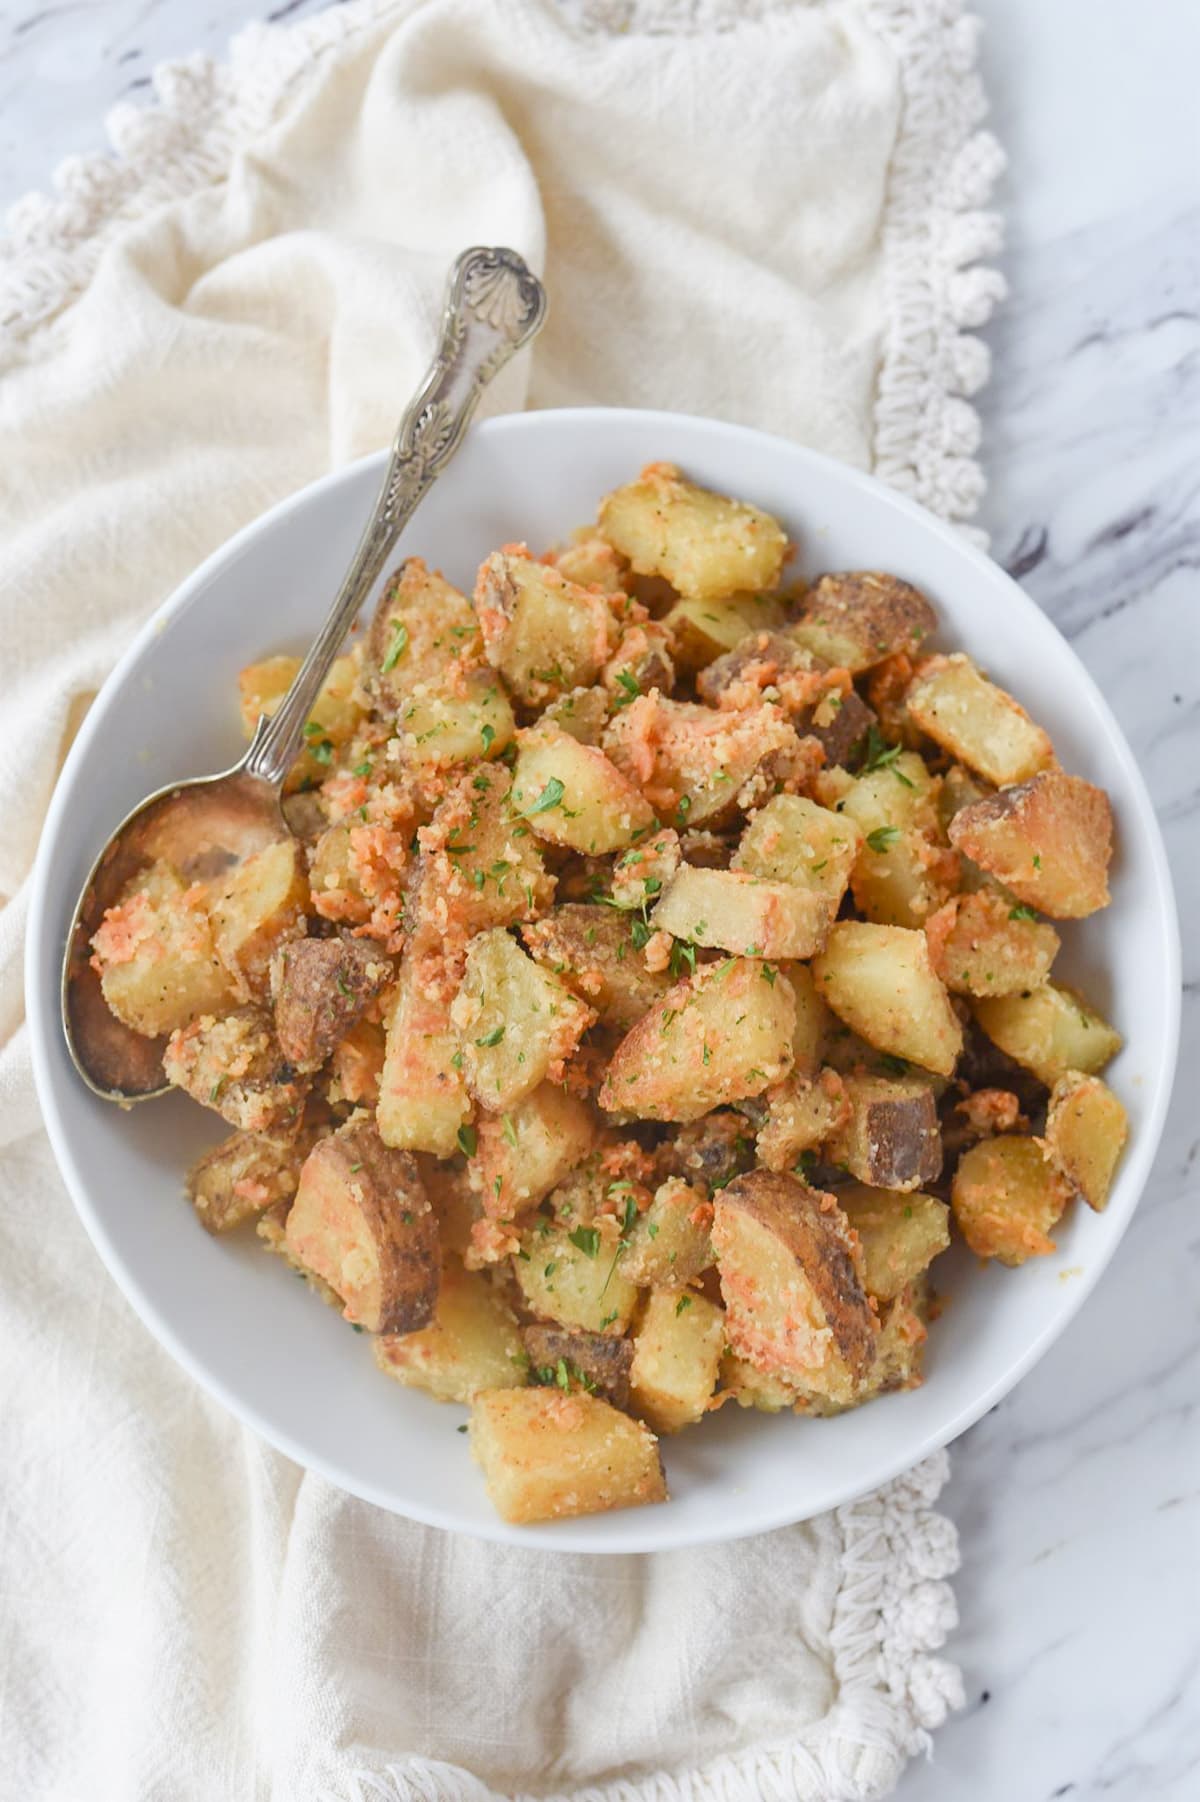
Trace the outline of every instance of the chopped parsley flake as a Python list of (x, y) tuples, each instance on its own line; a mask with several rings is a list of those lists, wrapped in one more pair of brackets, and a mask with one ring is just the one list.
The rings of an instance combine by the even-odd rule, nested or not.
[(409, 636), (407, 625), (401, 620), (392, 620), (393, 632), (393, 640), (381, 665), (381, 672), (387, 674), (394, 668), (408, 646)]
[(465, 1125), (458, 1129), (456, 1137), (460, 1150), (468, 1157), (473, 1157), (477, 1149), (477, 1132), (473, 1126)]

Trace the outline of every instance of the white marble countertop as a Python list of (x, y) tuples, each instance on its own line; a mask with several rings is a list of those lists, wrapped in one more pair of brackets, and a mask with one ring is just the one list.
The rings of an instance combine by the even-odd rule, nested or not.
[[(958, 1443), (946, 1506), (962, 1531), (961, 1628), (951, 1648), (965, 1670), (969, 1707), (938, 1735), (933, 1762), (909, 1770), (900, 1802), (1193, 1802), (1200, 1794), (1200, 1405), (1200, 1091), (1200, 946), (1190, 928), (1200, 902), (1200, 597), (1200, 191), (1195, 76), (1200, 63), (1200, 9), (1190, 0), (975, 0), (988, 26), (985, 60), (995, 128), (1011, 154), (1006, 192), (1012, 297), (990, 331), (996, 367), (983, 407), (991, 488), (984, 516), (996, 552), (1070, 638), (1111, 702), (1140, 761), (1163, 821), (1184, 923), (1185, 1010), (1180, 1080), (1156, 1172), (1125, 1245), (1081, 1316), (1022, 1386)], [(97, 145), (108, 106), (146, 91), (156, 62), (199, 48), (219, 54), (232, 30), (268, 9), (261, 0), (20, 0), (0, 6), (0, 205), (44, 185), (61, 156)], [(275, 0), (272, 19), (303, 17), (330, 0)]]

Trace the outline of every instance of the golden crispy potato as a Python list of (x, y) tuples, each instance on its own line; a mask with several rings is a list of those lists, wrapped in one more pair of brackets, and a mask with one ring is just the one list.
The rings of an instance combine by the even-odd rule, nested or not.
[(913, 1190), (940, 1177), (942, 1165), (942, 1140), (934, 1090), (928, 1079), (855, 1073), (844, 1078), (846, 1108), (838, 1127), (827, 1137), (826, 1156), (830, 1163), (843, 1166), (857, 1180), (882, 1189)]
[(862, 1283), (861, 1253), (833, 1197), (814, 1191), (792, 1176), (759, 1171), (735, 1179), (714, 1198), (713, 1240), (726, 1312), (726, 1337), (733, 1351), (769, 1375), (781, 1373), (834, 1402), (848, 1402), (871, 1368), (879, 1329)]
[(1054, 928), (1033, 916), (1031, 910), (994, 891), (980, 890), (972, 894), (955, 896), (924, 922), (934, 971), (951, 992), (974, 996), (1009, 995), (1035, 988), (1046, 979), (1061, 942)]
[(606, 593), (623, 593), (629, 573), (627, 562), (591, 527), (584, 529), (569, 543), (543, 560), (552, 564), (568, 581), (585, 588), (597, 588)]
[(525, 551), (494, 552), (480, 567), (475, 590), (475, 609), (481, 625), (488, 662), (501, 673), (511, 692), (527, 706), (537, 706), (596, 681), (615, 646), (617, 633), (614, 613), (604, 592), (576, 585), (554, 567), (534, 560)]
[(883, 1302), (894, 1301), (950, 1244), (948, 1206), (928, 1194), (854, 1183), (838, 1187), (837, 1200), (851, 1228), (858, 1235), (862, 1252), (864, 1286), (868, 1294)]
[(331, 1136), (320, 1140), (306, 1159), (285, 1229), (288, 1248), (297, 1262), (324, 1280), (342, 1298), (344, 1318), (374, 1333), (411, 1333), (431, 1324), (440, 1287), (437, 1224), (412, 1155), (387, 1148), (367, 1116), (357, 1116)]
[(596, 1129), (593, 1115), (581, 1100), (551, 1083), (544, 1082), (501, 1114), (481, 1116), (475, 1129), (475, 1148), (472, 1152), (468, 1171), (488, 1216), (508, 1220), (535, 1207), (590, 1152)]
[(767, 1117), (758, 1129), (756, 1145), (759, 1163), (768, 1170), (780, 1172), (791, 1168), (802, 1153), (832, 1140), (848, 1117), (849, 1105), (844, 1082), (837, 1072), (826, 1068), (816, 1077), (793, 1073), (766, 1093)]
[(513, 1263), (514, 1272), (529, 1310), (543, 1319), (599, 1333), (611, 1327), (620, 1335), (630, 1322), (639, 1292), (622, 1270), (624, 1250), (614, 1222), (599, 1226), (560, 1227), (541, 1217), (521, 1235), (521, 1249)]
[(542, 724), (521, 734), (513, 775), (511, 809), (538, 837), (584, 854), (601, 855), (628, 847), (640, 833), (651, 831), (656, 823), (652, 809), (642, 794), (599, 748), (583, 744), (560, 727)]
[(521, 929), (523, 941), (535, 960), (568, 983), (596, 1012), (601, 1022), (623, 1032), (631, 1028), (672, 985), (667, 970), (649, 970), (633, 930), (631, 916), (621, 910), (597, 905), (570, 903), (557, 907), (543, 919)]
[(170, 1083), (244, 1132), (262, 1131), (297, 1122), (308, 1086), (286, 1062), (275, 1038), (272, 1019), (265, 1009), (251, 1005), (220, 1016), (202, 1015), (170, 1036), (163, 1058), (164, 1075)]
[(741, 809), (759, 805), (786, 782), (796, 786), (808, 780), (821, 753), (804, 748), (793, 727), (777, 708), (767, 705), (724, 712), (651, 693), (633, 701), (611, 721), (603, 737), (604, 750), (620, 771), (643, 793), (662, 819), (682, 828), (719, 824)]
[(949, 824), (951, 843), (1027, 905), (1056, 918), (1081, 918), (1109, 904), (1107, 874), (1112, 852), (1112, 809), (1104, 790), (1055, 768), (962, 809)]
[(527, 1379), (527, 1366), (520, 1330), (500, 1291), (485, 1274), (467, 1271), (452, 1257), (443, 1264), (434, 1316), (430, 1324), (416, 1331), (399, 1334), (381, 1333), (373, 1339), (373, 1353), (379, 1369), (402, 1385), (422, 1389), (440, 1401), (468, 1403), (481, 1391), (524, 1386)]
[[(337, 752), (352, 740), (364, 716), (358, 694), (359, 656), (352, 652), (335, 660), (317, 698), (304, 732), (304, 747), (290, 770), (284, 789), (291, 796), (319, 784), (327, 775)], [(247, 740), (252, 739), (260, 717), (273, 718), (303, 662), (298, 656), (271, 656), (243, 669), (238, 677), (242, 726)]]
[(1054, 754), (1050, 737), (1032, 722), (1023, 708), (1004, 690), (989, 681), (964, 654), (926, 659), (905, 695), (905, 706), (910, 719), (927, 735), (991, 784), (1005, 785), (1026, 780), (1053, 762)]
[(198, 1015), (219, 1013), (236, 999), (234, 982), (217, 953), (203, 889), (198, 885), (187, 887), (174, 867), (158, 860), (128, 884), (116, 906), (107, 910), (92, 940), (93, 964), (100, 971), (102, 995), (111, 1012), (127, 1027), (155, 1038), (185, 1026)]
[(377, 605), (368, 633), (364, 655), (363, 682), (382, 714), (396, 713), (419, 686), (439, 686), (454, 668), (482, 662), (482, 639), (477, 619), (467, 598), (417, 557), (407, 559), (390, 578)]
[(510, 772), (501, 766), (479, 767), (450, 784), (431, 821), (419, 835), (421, 852), (416, 875), (408, 896), (413, 948), (421, 953), (465, 950), (468, 940), (478, 932), (532, 918), (551, 904), (555, 886), (530, 827), (514, 815)]
[(787, 545), (786, 533), (774, 519), (754, 506), (719, 496), (686, 481), (675, 466), (665, 463), (647, 465), (636, 482), (611, 492), (600, 505), (599, 526), (603, 537), (623, 555), (638, 574), (663, 577), (683, 599), (698, 602), (718, 600), (735, 593), (774, 589), (778, 581)]
[(658, 1434), (674, 1433), (702, 1418), (709, 1405), (715, 1388), (725, 1339), (724, 1311), (699, 1293), (671, 1288), (652, 1289), (633, 1341), (633, 1357), (630, 1372), (630, 1406)]
[(1101, 1079), (1078, 1071), (1069, 1071), (1059, 1078), (1052, 1091), (1045, 1131), (1045, 1150), (1055, 1168), (1095, 1212), (1104, 1210), (1115, 1172), (1128, 1137), (1128, 1118), (1121, 1102)]
[(970, 1249), (983, 1259), (993, 1258), (1008, 1266), (1018, 1266), (1032, 1256), (1051, 1254), (1056, 1246), (1048, 1235), (1062, 1215), (1072, 1195), (1068, 1183), (1049, 1162), (1037, 1140), (1017, 1134), (983, 1140), (966, 1151), (958, 1163), (952, 1183), (951, 1202), (954, 1217)]
[(700, 670), (731, 650), (750, 634), (770, 630), (783, 624), (784, 608), (778, 597), (760, 593), (727, 594), (723, 599), (679, 600), (666, 614), (662, 623), (668, 635), (674, 662), (682, 669), (693, 672)]
[(656, 1190), (648, 1208), (640, 1214), (628, 1232), (628, 1248), (622, 1259), (621, 1271), (626, 1280), (641, 1287), (682, 1288), (696, 1281), (714, 1262), (709, 1228), (712, 1211), (704, 1192), (679, 1177), (669, 1177)]
[(418, 770), (433, 770), (498, 758), (514, 740), (516, 727), (513, 711), (499, 678), (488, 669), (457, 667), (438, 683), (419, 683), (412, 688), (399, 707), (393, 750), (402, 767)]
[(892, 575), (865, 571), (823, 576), (807, 594), (799, 618), (791, 627), (791, 635), (804, 647), (830, 665), (858, 674), (899, 651), (913, 654), (938, 623), (932, 606), (916, 589)]
[(611, 899), (616, 906), (628, 909), (645, 907), (660, 894), (681, 867), (682, 857), (679, 836), (672, 828), (659, 828), (652, 834), (644, 838), (616, 859), (612, 872)]
[(269, 1207), (290, 1202), (296, 1191), (303, 1162), (312, 1144), (312, 1136), (289, 1128), (268, 1132), (237, 1132), (204, 1154), (189, 1170), (186, 1191), (203, 1226), (214, 1235), (230, 1231)]
[(838, 771), (841, 791), (833, 802), (839, 814), (857, 825), (859, 837), (851, 878), (855, 904), (868, 920), (876, 924), (917, 927), (948, 898), (958, 878), (958, 858), (943, 847), (937, 809), (938, 783), (917, 754), (892, 748), (876, 749), (878, 762), (850, 782)]
[(467, 1085), (479, 1103), (496, 1112), (511, 1108), (550, 1076), (554, 1076), (596, 1017), (594, 1010), (582, 1003), (559, 978), (530, 958), (506, 931), (495, 929), (476, 935), (468, 950), (464, 976), (451, 1010)]
[(732, 868), (767, 879), (801, 886), (826, 900), (830, 923), (844, 897), (862, 842), (862, 832), (854, 820), (820, 806), (805, 797), (781, 794), (767, 802), (750, 820), (733, 857)]
[(376, 1111), (379, 1131), (386, 1146), (450, 1158), (459, 1147), (458, 1134), (470, 1117), (471, 1107), (458, 1055), (458, 1040), (450, 1020), (450, 1003), (444, 970), (405, 956), (386, 1013), (386, 1047)]
[(774, 881), (742, 869), (718, 870), (683, 866), (671, 880), (650, 917), (654, 927), (695, 945), (773, 959), (807, 959), (824, 944), (837, 907), (819, 890), (790, 881)]
[(284, 1057), (298, 1070), (311, 1073), (323, 1065), (362, 1016), (364, 1009), (392, 982), (393, 962), (376, 942), (365, 938), (337, 937), (326, 939), (298, 939), (276, 951), (270, 971), (276, 1037)]
[(924, 934), (914, 930), (843, 920), (834, 925), (824, 950), (812, 963), (813, 976), (824, 1001), (843, 1021), (877, 1049), (943, 1075), (951, 1074), (962, 1049), (962, 1031), (942, 984), (933, 971)]
[(595, 1396), (547, 1387), (487, 1391), (474, 1398), (470, 1427), (471, 1452), (484, 1471), (488, 1494), (502, 1518), (514, 1524), (528, 1524), (667, 1500), (667, 1491), (656, 1440), (648, 1429)]
[(265, 847), (237, 866), (224, 881), (212, 908), (213, 935), (218, 954), (232, 975), (240, 997), (265, 996), (269, 987), (271, 961), (280, 946), (303, 935), (310, 896), (304, 853), (296, 840), (285, 840)]
[(702, 967), (668, 991), (618, 1045), (597, 1099), (604, 1110), (636, 1118), (690, 1121), (718, 1106), (762, 1092), (791, 1068), (795, 1005), (791, 983), (772, 965), (744, 957)]
[(1071, 1070), (1091, 1075), (1103, 1068), (1121, 1047), (1121, 1037), (1076, 991), (1048, 981), (1028, 993), (975, 1001), (973, 1009), (975, 1018), (989, 1039), (1002, 1051), (1050, 1087)]
[(831, 1017), (818, 990), (810, 968), (805, 964), (790, 963), (785, 966), (785, 972), (792, 986), (795, 998), (795, 1016), (793, 1030), (793, 1069), (797, 1074), (810, 1077), (815, 1075), (822, 1065), (825, 1036), (831, 1025)]

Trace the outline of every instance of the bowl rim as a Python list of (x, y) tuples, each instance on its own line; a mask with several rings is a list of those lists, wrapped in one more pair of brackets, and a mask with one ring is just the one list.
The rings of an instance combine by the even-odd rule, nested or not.
[(1054, 635), (1074, 663), (1078, 685), (1102, 723), (1146, 832), (1154, 894), (1164, 928), (1162, 971), (1167, 1028), (1157, 1083), (1135, 1146), (1140, 1172), (1116, 1229), (1070, 1286), (1062, 1305), (990, 1384), (939, 1426), (927, 1431), (903, 1453), (884, 1460), (866, 1484), (831, 1483), (827, 1499), (800, 1512), (784, 1498), (723, 1530), (672, 1528), (661, 1508), (627, 1511), (639, 1523), (619, 1539), (588, 1538), (586, 1517), (573, 1521), (571, 1542), (555, 1537), (557, 1523), (514, 1528), (497, 1517), (469, 1528), (440, 1508), (407, 1501), (401, 1510), (391, 1492), (357, 1478), (279, 1429), (217, 1376), (182, 1342), (152, 1294), (129, 1273), (73, 1156), (51, 1066), (49, 1044), (61, 1027), (56, 1008), (43, 1007), (41, 976), (47, 957), (54, 956), (53, 994), (57, 995), (61, 946), (49, 942), (48, 899), (53, 879), (51, 851), (70, 803), (76, 775), (103, 731), (119, 689), (167, 623), (192, 605), (209, 583), (237, 561), (248, 542), (307, 509), (315, 499), (383, 468), (388, 451), (375, 451), (309, 483), (252, 520), (206, 558), (147, 618), (102, 684), (59, 772), (41, 830), (31, 884), (25, 984), (35, 1090), (55, 1160), (85, 1230), (115, 1283), (149, 1331), (204, 1392), (281, 1453), (352, 1495), (427, 1526), (527, 1548), (615, 1555), (730, 1541), (797, 1523), (871, 1493), (960, 1436), (1018, 1384), (1068, 1326), (1107, 1268), (1143, 1194), (1158, 1152), (1176, 1073), (1181, 1015), (1181, 945), (1177, 902), (1162, 834), (1144, 779), (1120, 726), (1093, 678), (1057, 627), (1006, 571), (953, 527), (886, 483), (825, 454), (757, 428), (669, 410), (582, 406), (496, 415), (472, 427), (471, 436), (515, 436), (542, 429), (546, 420), (585, 431), (599, 420), (637, 419), (640, 428), (649, 423), (786, 452), (914, 522), (971, 566), (980, 578), (1019, 597), (1018, 605)]

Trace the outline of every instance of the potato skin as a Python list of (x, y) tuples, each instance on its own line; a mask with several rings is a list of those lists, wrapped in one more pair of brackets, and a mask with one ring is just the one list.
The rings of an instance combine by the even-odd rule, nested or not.
[(799, 643), (829, 663), (859, 674), (899, 651), (913, 653), (937, 625), (935, 610), (919, 591), (897, 577), (880, 572), (860, 571), (822, 576), (807, 594), (791, 634)]
[(530, 1365), (542, 1381), (548, 1383), (550, 1378), (539, 1373), (548, 1372), (556, 1376), (560, 1360), (566, 1368), (568, 1382), (575, 1382), (575, 1372), (580, 1373), (595, 1393), (618, 1409), (626, 1410), (629, 1400), (629, 1379), (634, 1347), (631, 1340), (606, 1333), (596, 1333), (536, 1323), (523, 1329), (522, 1337)]
[(602, 1022), (621, 1031), (628, 1031), (672, 985), (667, 971), (650, 971), (631, 935), (631, 914), (598, 905), (566, 902), (542, 920), (523, 927), (521, 937), (535, 960), (569, 983), (574, 991), (595, 1009)]
[(828, 1138), (826, 1149), (829, 1162), (844, 1165), (858, 1181), (883, 1189), (914, 1190), (939, 1178), (942, 1166), (942, 1146), (939, 1120), (933, 1088), (927, 1081), (856, 1074), (845, 1078), (847, 1115), (842, 1125)]
[(230, 1231), (262, 1211), (281, 1202), (290, 1203), (298, 1186), (300, 1171), (312, 1143), (312, 1136), (287, 1129), (273, 1132), (237, 1132), (204, 1154), (192, 1167), (187, 1178), (187, 1193), (204, 1228), (215, 1235)]
[(1104, 907), (1110, 900), (1107, 876), (1112, 851), (1113, 815), (1106, 792), (1081, 779), (1054, 768), (962, 808), (948, 825), (951, 843), (1025, 903), (1054, 918), (1082, 918)]
[[(727, 1318), (727, 1339), (734, 1351), (766, 1373), (783, 1372), (835, 1400), (847, 1401), (869, 1371), (876, 1352), (877, 1325), (862, 1283), (860, 1253), (834, 1198), (810, 1188), (793, 1176), (757, 1170), (734, 1180), (714, 1198), (713, 1238)], [(759, 1262), (763, 1251), (791, 1274), (777, 1289)], [(764, 1277), (773, 1293), (763, 1292)]]
[(391, 978), (394, 965), (381, 946), (368, 939), (341, 937), (326, 939), (300, 939), (282, 947), (272, 960), (271, 979), (276, 1034), (283, 1055), (300, 1071), (313, 1072), (323, 1064)]
[(325, 1280), (343, 1300), (345, 1318), (373, 1333), (411, 1333), (428, 1326), (434, 1317), (440, 1278), (437, 1220), (425, 1192), (417, 1163), (411, 1154), (387, 1147), (368, 1118), (362, 1115), (316, 1145), (306, 1160), (285, 1229), (288, 1248), (299, 1262)]
[(202, 1015), (171, 1035), (162, 1061), (167, 1080), (206, 1107), (213, 1108), (233, 1126), (249, 1132), (265, 1130), (297, 1120), (309, 1084), (285, 1061), (275, 1039), (272, 1018), (265, 1009), (251, 1005), (220, 1016)]

